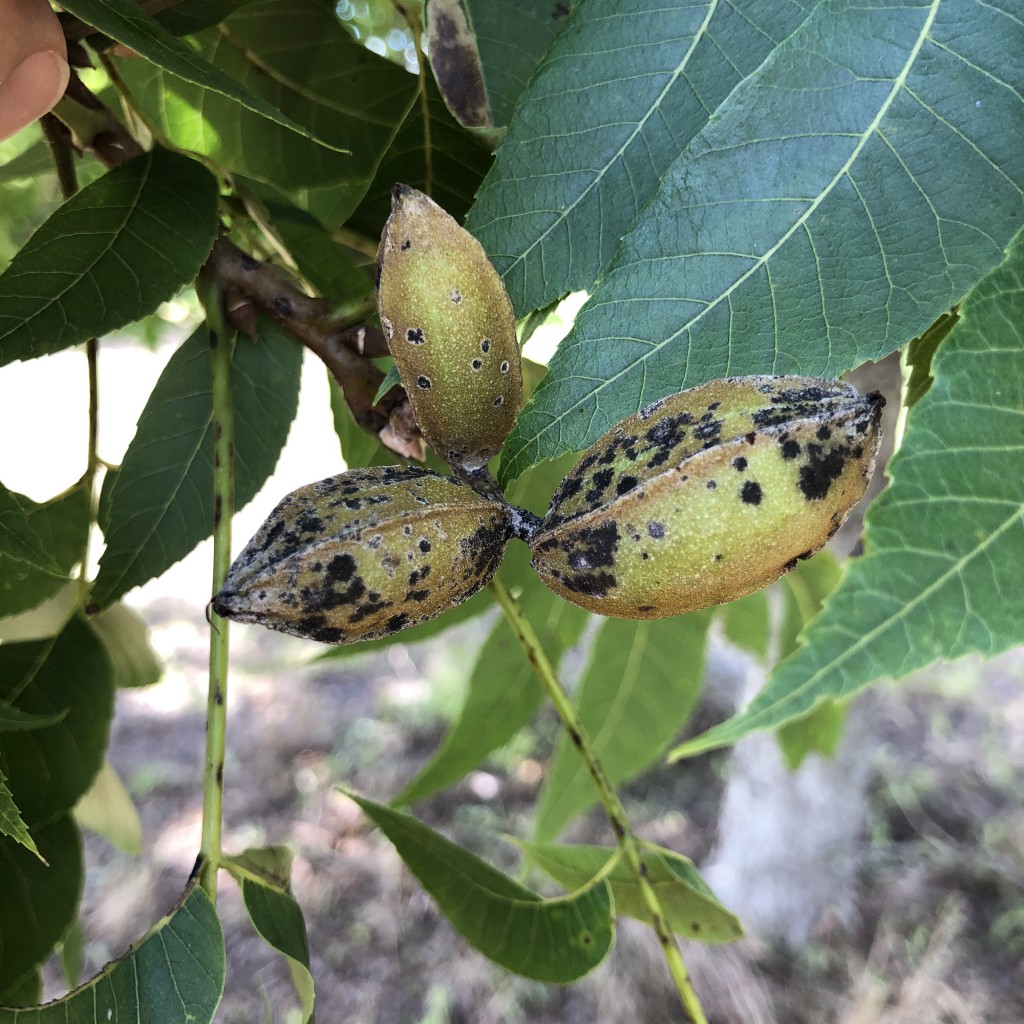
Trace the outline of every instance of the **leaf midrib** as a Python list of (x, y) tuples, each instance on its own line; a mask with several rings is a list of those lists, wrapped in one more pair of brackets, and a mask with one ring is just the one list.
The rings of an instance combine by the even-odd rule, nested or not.
[(711, 0), (705, 18), (695, 34), (689, 46), (664, 86), (643, 117), (636, 124), (627, 138), (598, 172), (592, 180), (580, 193), (559, 215), (500, 275), (504, 279), (518, 266), (558, 227), (565, 222), (575, 209), (604, 178), (611, 168), (618, 164), (623, 155), (636, 139), (648, 121), (660, 108), (666, 96), (686, 69), (696, 47), (705, 35), (712, 16), (717, 9), (719, 0)]
[[(882, 120), (901, 91), (933, 24), (942, 0), (932, 0), (926, 20), (902, 69), (893, 81), (893, 86), (879, 110), (842, 166), (785, 233), (760, 256), (753, 259), (752, 264), (718, 296), (702, 305), (700, 310), (673, 333), (661, 341), (649, 342), (649, 348), (643, 354), (626, 364), (587, 395), (587, 399), (594, 398), (622, 378), (630, 374), (666, 346), (674, 342), (715, 309), (756, 272), (769, 265), (769, 261), (796, 232), (805, 227), (809, 219), (831, 193), (840, 180), (849, 172), (860, 153), (877, 131)], [(575, 402), (560, 413), (551, 416), (541, 432), (523, 442), (521, 451), (525, 451), (529, 445), (538, 443), (541, 436), (548, 434), (579, 408), (581, 402)]]
[[(59, 303), (70, 290), (76, 287), (89, 276), (94, 274), (96, 266), (110, 254), (116, 242), (124, 236), (131, 221), (138, 211), (140, 198), (145, 188), (149, 184), (155, 150), (146, 152), (146, 165), (144, 173), (140, 176), (135, 194), (127, 205), (125, 216), (111, 237), (106, 247), (98, 253), (87, 268), (74, 276), (70, 282), (60, 291), (53, 295), (27, 319), (11, 317), (15, 322), (13, 327), (4, 333), (0, 333), (0, 343), (27, 326), (31, 332), (33, 321), (44, 315), (54, 305)], [(51, 270), (47, 275), (52, 278), (56, 272)], [(33, 333), (33, 352), (34, 350), (34, 330)]]

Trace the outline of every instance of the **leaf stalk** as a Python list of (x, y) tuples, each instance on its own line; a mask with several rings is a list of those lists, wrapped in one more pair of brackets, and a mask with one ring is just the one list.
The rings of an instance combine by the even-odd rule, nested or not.
[(571, 700), (559, 681), (539, 639), (515, 598), (503, 582), (494, 579), (489, 587), (528, 658), (570, 738), (580, 755), (593, 781), (623, 857), (635, 878), (658, 939), (681, 1002), (692, 1024), (707, 1024), (707, 1020), (691, 982), (679, 948), (657, 894), (650, 882), (640, 853), (640, 843), (629, 822), (622, 802), (604, 770), (592, 741)]
[[(222, 828), (229, 642), (229, 623), (214, 612), (211, 607), (208, 614), (210, 625), (210, 647), (206, 743), (203, 791), (203, 815), (200, 854), (200, 882), (212, 900), (216, 900), (217, 874), (222, 858)], [(231, 364), (233, 336), (211, 325), (209, 331), (211, 349), (214, 446), (214, 511), (213, 594), (221, 590), (230, 565), (231, 532), (234, 498), (234, 427), (231, 388)]]

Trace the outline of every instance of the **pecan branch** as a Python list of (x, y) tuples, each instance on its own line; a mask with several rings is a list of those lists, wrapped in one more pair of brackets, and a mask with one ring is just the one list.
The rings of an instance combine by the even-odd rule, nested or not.
[(385, 375), (368, 360), (387, 351), (383, 337), (373, 327), (341, 325), (331, 319), (327, 300), (307, 296), (280, 275), (273, 266), (255, 259), (222, 236), (215, 243), (206, 267), (228, 300), (228, 316), (239, 329), (252, 333), (252, 307), (256, 307), (281, 325), (322, 360), (337, 380), (356, 421), (361, 428), (378, 436), (385, 445), (403, 456), (423, 460), (424, 442), (414, 421), (403, 389), (395, 387), (375, 405), (373, 400)]
[[(225, 298), (227, 314), (236, 327), (252, 335), (255, 325), (254, 308), (271, 317), (324, 362), (339, 384), (358, 427), (377, 436), (384, 445), (401, 456), (424, 461), (425, 445), (403, 389), (396, 386), (375, 405), (374, 398), (385, 375), (369, 360), (388, 353), (386, 342), (377, 328), (355, 322), (369, 311), (357, 311), (346, 317), (333, 316), (328, 300), (308, 296), (280, 275), (272, 265), (257, 260), (222, 236), (216, 242), (204, 270), (212, 274)], [(76, 147), (95, 156), (106, 168), (112, 168), (143, 152), (142, 146), (73, 71), (67, 92), (54, 112), (71, 129)], [(89, 66), (88, 58), (81, 46), (72, 42), (69, 52), (73, 66)]]

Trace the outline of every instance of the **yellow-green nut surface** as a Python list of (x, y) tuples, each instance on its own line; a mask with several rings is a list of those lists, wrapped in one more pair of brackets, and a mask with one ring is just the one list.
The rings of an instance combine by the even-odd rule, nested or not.
[(512, 308), (500, 279), (477, 240), (426, 195), (402, 184), (392, 190), (392, 212), (383, 231), (377, 258), (377, 298), (382, 327), (422, 433), (432, 448), (449, 464), (477, 470), (498, 453), (516, 418), (522, 399), (521, 361)]
[(510, 533), (509, 512), (501, 505), (484, 498), (457, 480), (418, 468), (379, 467), (352, 471), (299, 488), (281, 501), (231, 566), (225, 584), (212, 603), (220, 616), (328, 643), (346, 643), (385, 636), (436, 616), (467, 599), (491, 580), (501, 561)]
[(715, 381), (655, 402), (606, 433), (586, 453), (557, 489), (542, 525), (532, 541), (533, 565), (550, 589), (586, 609), (606, 615), (640, 619), (666, 617), (734, 600), (765, 586), (825, 545), (865, 491), (877, 454), (882, 397), (876, 393), (863, 397), (844, 382), (800, 377), (756, 376)]

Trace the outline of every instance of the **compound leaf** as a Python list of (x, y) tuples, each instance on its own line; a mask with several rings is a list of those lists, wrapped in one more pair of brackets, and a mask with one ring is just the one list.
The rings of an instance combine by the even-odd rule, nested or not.
[(20, 1009), (0, 1009), (0, 1024), (187, 1024), (210, 1024), (223, 991), (225, 975), (225, 956), (223, 936), (215, 908), (203, 889), (192, 882), (173, 911), (159, 922), (126, 956), (108, 965), (99, 974), (63, 998), (39, 1007)]
[(606, 882), (589, 883), (564, 897), (545, 900), (413, 818), (354, 794), (349, 794), (395, 846), (404, 862), (434, 899), (457, 931), (480, 952), (515, 973), (541, 981), (564, 983), (575, 980), (593, 969), (607, 953), (613, 940), (612, 902)]
[[(703, 676), (703, 653), (710, 612), (696, 612), (685, 616), (651, 621), (606, 620), (594, 639), (590, 659), (580, 686), (577, 709), (612, 784), (624, 781), (656, 761), (687, 719), (699, 695)], [(555, 838), (573, 818), (598, 799), (591, 778), (578, 752), (562, 733), (539, 797), (535, 838), (542, 841)]]
[(1014, 246), (1007, 261), (978, 284), (961, 306), (959, 321), (936, 352), (932, 365), (933, 384), (910, 411), (903, 444), (888, 468), (892, 482), (867, 514), (864, 556), (850, 561), (843, 578), (802, 637), (802, 646), (772, 674), (765, 687), (741, 714), (672, 752), (684, 756), (730, 743), (755, 730), (773, 728), (804, 716), (828, 700), (844, 700), (880, 677), (901, 677), (940, 658), (955, 659), (974, 652), (988, 657), (1024, 641), (1024, 614), (1019, 577), (1020, 553), (1024, 548), (1024, 406), (1024, 236)]
[[(109, 493), (105, 548), (91, 599), (102, 608), (129, 590), (161, 574), (212, 533), (214, 520), (212, 390), (209, 332), (204, 324), (174, 353), (160, 377), (139, 420), (137, 430)], [(232, 390), (235, 421), (236, 509), (250, 501), (273, 471), (297, 408), (302, 348), (280, 328), (264, 319), (254, 340), (241, 336), (235, 344), (232, 365)]]
[(58, 208), (34, 234), (0, 277), (0, 365), (52, 353), (121, 327), (148, 314), (192, 280), (211, 249), (217, 227), (218, 186), (215, 179), (200, 163), (157, 146), (100, 177)]
[(834, 376), (868, 359), (878, 359), (924, 331), (999, 262), (1024, 216), (1024, 21), (985, 0), (888, 0), (878, 4), (847, 0), (815, 6), (806, 22), (735, 88), (664, 176), (654, 198), (637, 219), (506, 443), (505, 480), (542, 458), (585, 447), (613, 425), (657, 398), (713, 378), (748, 373), (789, 373)]

